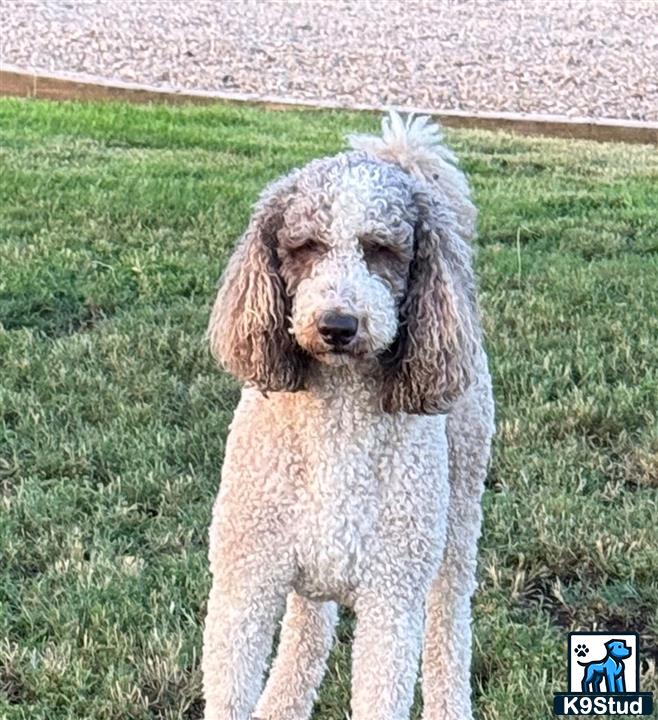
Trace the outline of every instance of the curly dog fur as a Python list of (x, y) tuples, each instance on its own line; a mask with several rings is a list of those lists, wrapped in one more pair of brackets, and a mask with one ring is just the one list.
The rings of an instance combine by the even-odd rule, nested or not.
[[(383, 137), (352, 136), (352, 150), (313, 162), (270, 185), (261, 198), (223, 276), (209, 326), (210, 344), (219, 362), (245, 384), (228, 436), (220, 491), (213, 511), (209, 554), (213, 580), (204, 635), (203, 668), (207, 720), (307, 720), (332, 646), (338, 603), (354, 608), (357, 620), (352, 657), (352, 720), (401, 720), (408, 717), (421, 653), (425, 720), (466, 720), (471, 717), (470, 664), (471, 651), (470, 602), (475, 586), (476, 553), (481, 521), (480, 503), (493, 431), (493, 401), (476, 300), (471, 244), (476, 219), (467, 182), (435, 126), (422, 117), (405, 123), (394, 113), (383, 124)], [(284, 611), (279, 648), (263, 692), (262, 687), (276, 623)]]

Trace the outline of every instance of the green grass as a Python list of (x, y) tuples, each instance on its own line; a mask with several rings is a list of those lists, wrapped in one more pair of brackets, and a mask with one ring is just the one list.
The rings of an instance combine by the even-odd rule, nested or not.
[[(9, 720), (200, 718), (201, 625), (208, 586), (206, 535), (237, 386), (213, 367), (202, 339), (216, 280), (262, 184), (312, 157), (337, 151), (347, 130), (375, 128), (376, 117), (341, 113), (271, 113), (245, 108), (184, 109), (64, 104), (1, 100), (0, 116), (0, 716)], [(514, 138), (500, 133), (450, 132), (449, 136), (472, 180), (481, 212), (478, 269), (498, 406), (498, 436), (487, 491), (475, 623), (474, 681), (479, 720), (538, 720), (549, 717), (552, 692), (565, 689), (565, 638), (569, 628), (635, 629), (643, 634), (643, 689), (658, 689), (658, 155), (653, 148)], [(345, 617), (316, 714), (318, 720), (343, 720), (348, 705), (350, 617)]]

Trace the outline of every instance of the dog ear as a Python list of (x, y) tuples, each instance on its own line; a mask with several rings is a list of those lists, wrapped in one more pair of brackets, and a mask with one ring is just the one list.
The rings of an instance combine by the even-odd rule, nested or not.
[(301, 350), (289, 330), (291, 300), (279, 271), (279, 259), (276, 252), (277, 232), (282, 227), (285, 197), (290, 194), (292, 183), (290, 177), (271, 186), (263, 195), (254, 210), (248, 227), (237, 246), (220, 281), (220, 286), (211, 315), (208, 331), (211, 351), (221, 365), (240, 380), (253, 384), (263, 391), (296, 391), (302, 386), (305, 364)]
[(471, 246), (460, 236), (453, 212), (440, 208), (428, 192), (420, 190), (415, 193), (418, 215), (415, 231), (415, 252), (410, 268), (406, 296), (400, 305), (400, 323), (398, 337), (388, 357), (384, 359), (383, 408), (389, 412), (403, 412), (415, 414), (434, 414), (447, 412), (468, 386), (473, 374), (473, 361), (479, 332), (476, 321), (475, 294)]

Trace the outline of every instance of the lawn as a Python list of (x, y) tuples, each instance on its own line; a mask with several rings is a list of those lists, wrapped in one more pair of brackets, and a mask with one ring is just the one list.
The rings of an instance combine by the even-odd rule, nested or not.
[[(8, 720), (200, 718), (201, 626), (209, 583), (206, 555), (207, 531), (237, 385), (212, 364), (203, 336), (217, 278), (263, 184), (294, 166), (342, 147), (345, 132), (376, 127), (376, 117), (343, 113), (273, 113), (237, 107), (183, 108), (58, 104), (3, 99), (0, 106), (0, 715)], [(552, 691), (566, 690), (566, 632), (578, 628), (637, 630), (643, 638), (643, 690), (658, 690), (658, 158), (656, 148), (519, 138), (482, 132), (449, 132), (472, 182), (481, 212), (477, 264), (498, 408), (495, 454), (488, 482), (475, 617), (474, 689), (479, 720), (542, 720), (551, 716)], [(315, 720), (343, 720), (348, 706), (350, 616), (344, 615)]]

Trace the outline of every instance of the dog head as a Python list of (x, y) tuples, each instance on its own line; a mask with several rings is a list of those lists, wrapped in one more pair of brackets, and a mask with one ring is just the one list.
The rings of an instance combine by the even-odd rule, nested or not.
[(632, 650), (627, 646), (623, 640), (614, 640), (614, 639), (607, 642), (605, 646), (608, 652), (608, 655), (618, 660), (621, 660), (630, 657)]
[(396, 115), (381, 138), (353, 138), (355, 150), (313, 162), (270, 186), (257, 204), (248, 227), (225, 271), (211, 318), (209, 334), (214, 354), (231, 373), (265, 391), (294, 391), (303, 388), (310, 363), (360, 366), (381, 378), (381, 405), (387, 412), (444, 413), (468, 385), (476, 336), (470, 239), (475, 216), (463, 175), (456, 169), (444, 147), (437, 144), (436, 130), (421, 120), (404, 126)]

